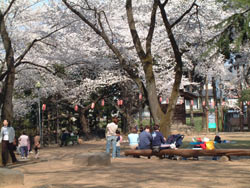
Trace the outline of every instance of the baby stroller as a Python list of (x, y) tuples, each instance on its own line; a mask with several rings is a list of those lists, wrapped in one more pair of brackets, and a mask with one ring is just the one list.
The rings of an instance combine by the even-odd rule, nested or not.
[(175, 134), (172, 135), (171, 134), (168, 138), (166, 142), (166, 144), (169, 144), (172, 149), (179, 148), (183, 143), (184, 135), (179, 134), (173, 135)]
[[(174, 135), (170, 135), (167, 140), (166, 143), (167, 144), (169, 144), (171, 149), (175, 149), (180, 147), (183, 143), (184, 135), (178, 134), (172, 134)], [(173, 156), (174, 155), (169, 155), (168, 158), (169, 159), (177, 160), (177, 157)]]

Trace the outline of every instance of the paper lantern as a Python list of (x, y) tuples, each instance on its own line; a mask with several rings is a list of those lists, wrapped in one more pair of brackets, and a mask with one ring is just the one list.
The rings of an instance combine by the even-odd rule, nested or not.
[(193, 106), (194, 105), (194, 101), (192, 99), (191, 101), (191, 105)]
[(46, 104), (43, 104), (42, 106), (42, 110), (45, 111), (46, 109)]
[(141, 93), (139, 95), (139, 100), (142, 100), (143, 97)]
[(92, 103), (91, 105), (91, 109), (94, 109), (95, 107), (95, 103)]
[(117, 103), (118, 106), (122, 106), (123, 104), (123, 100), (118, 100)]
[(103, 98), (101, 101), (101, 106), (104, 106), (105, 104), (105, 102)]
[(160, 104), (162, 101), (162, 97), (160, 97), (159, 100)]
[(74, 108), (75, 111), (78, 111), (78, 105), (75, 105)]
[(203, 100), (202, 105), (205, 106), (206, 104), (205, 100), (204, 102)]

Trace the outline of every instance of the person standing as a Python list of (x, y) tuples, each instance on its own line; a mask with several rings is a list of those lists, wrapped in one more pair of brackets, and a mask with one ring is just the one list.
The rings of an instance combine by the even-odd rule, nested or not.
[(20, 146), (21, 155), (22, 159), (26, 159), (27, 158), (29, 149), (28, 150), (29, 142), (29, 138), (23, 130), (23, 132), (21, 136), (20, 136), (18, 140), (19, 140)]
[(116, 130), (116, 137), (117, 135), (116, 144), (116, 157), (118, 157), (119, 159), (120, 155), (120, 149), (121, 143), (123, 139), (121, 135), (119, 130)]
[(15, 137), (15, 132), (13, 127), (7, 125), (9, 124), (8, 120), (4, 120), (3, 123), (4, 126), (1, 128), (0, 139), (0, 143), (2, 143), (2, 162), (3, 166), (7, 166), (6, 165), (8, 161), (8, 154), (10, 153), (12, 159), (12, 163), (16, 163), (17, 161), (16, 157), (13, 151), (13, 144)]
[(116, 135), (116, 131), (118, 128), (117, 122), (118, 124), (118, 120), (115, 116), (112, 120), (112, 122), (107, 125), (106, 130), (106, 153), (110, 153), (110, 147), (112, 142), (112, 158), (115, 158), (116, 154), (116, 142), (117, 138)]
[(37, 133), (36, 136), (34, 138), (34, 143), (35, 157), (36, 159), (39, 158), (39, 154), (40, 144), (40, 137)]

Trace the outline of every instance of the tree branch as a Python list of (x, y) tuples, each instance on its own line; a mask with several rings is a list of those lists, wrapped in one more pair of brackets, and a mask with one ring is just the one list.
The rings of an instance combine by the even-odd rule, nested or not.
[(133, 15), (132, 4), (132, 0), (126, 0), (126, 7), (128, 22), (130, 30), (133, 40), (134, 45), (138, 55), (140, 59), (145, 59), (146, 55), (142, 47), (140, 39), (137, 32), (134, 19)]
[(194, 1), (188, 10), (185, 11), (172, 25), (171, 23), (171, 28), (172, 28), (177, 24), (191, 11), (194, 6), (197, 6), (198, 7), (197, 3), (196, 5), (196, 0), (194, 0)]
[(44, 36), (39, 39), (35, 39), (31, 42), (20, 56), (15, 60), (16, 64), (20, 64), (23, 59), (31, 49), (36, 42), (39, 42), (49, 37), (53, 34), (59, 31), (60, 30), (61, 30), (67, 27), (73, 23), (73, 22), (70, 23), (60, 28), (55, 30), (48, 34)]
[(154, 30), (155, 26), (156, 14), (158, 6), (156, 2), (154, 2), (153, 7), (151, 14), (151, 21), (150, 26), (146, 40), (146, 53), (147, 55), (151, 55), (151, 46)]
[[(55, 73), (47, 67), (42, 65), (37, 64), (29, 61), (22, 61), (21, 65), (22, 64), (27, 64), (42, 68), (53, 74)], [(16, 66), (15, 65), (15, 67), (16, 67)]]
[(5, 11), (2, 16), (5, 17), (5, 16), (9, 11), (16, 0), (12, 0), (9, 5)]

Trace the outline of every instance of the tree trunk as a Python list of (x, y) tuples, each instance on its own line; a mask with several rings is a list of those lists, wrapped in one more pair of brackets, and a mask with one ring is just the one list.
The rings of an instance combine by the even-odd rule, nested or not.
[(4, 47), (6, 55), (5, 56), (5, 60), (9, 71), (6, 78), (5, 79), (3, 89), (2, 101), (3, 99), (2, 106), (2, 113), (1, 115), (2, 119), (7, 119), (10, 121), (14, 120), (13, 119), (13, 107), (12, 100), (14, 87), (15, 77), (14, 57), (14, 51), (12, 47), (11, 40), (6, 29), (4, 18), (1, 12), (0, 10), (0, 32)]
[[(190, 100), (190, 125), (194, 127), (194, 115), (193, 108), (193, 104)], [(192, 78), (191, 71), (188, 72), (189, 77), (189, 81), (192, 82)], [(193, 92), (191, 83), (189, 86), (189, 92), (192, 93)]]
[(248, 131), (250, 131), (250, 104), (248, 104), (247, 107), (247, 121), (248, 127)]
[(89, 139), (90, 137), (90, 130), (87, 118), (85, 115), (85, 111), (86, 113), (85, 109), (80, 108), (79, 113), (80, 122), (82, 126), (82, 130), (86, 137), (86, 139)]
[(204, 83), (202, 83), (204, 82), (200, 83), (200, 87), (199, 92), (201, 104), (203, 113), (202, 116), (202, 130), (204, 130), (206, 126), (206, 118), (205, 105), (203, 105), (203, 101), (205, 101), (205, 97), (203, 97), (203, 95)]
[(208, 117), (209, 103), (208, 88), (208, 77), (206, 74), (205, 80), (205, 84), (206, 88), (205, 93), (205, 107), (206, 121), (206, 132), (208, 132), (209, 131), (208, 126)]

